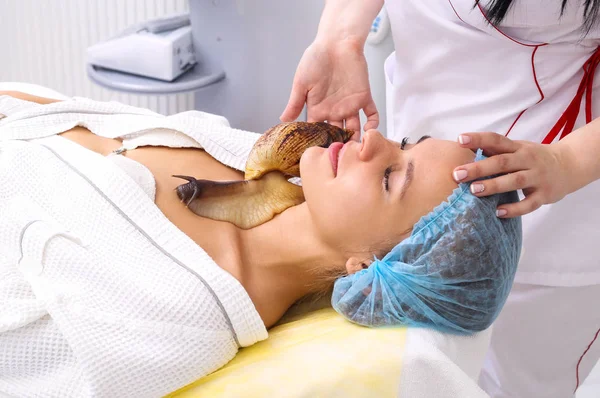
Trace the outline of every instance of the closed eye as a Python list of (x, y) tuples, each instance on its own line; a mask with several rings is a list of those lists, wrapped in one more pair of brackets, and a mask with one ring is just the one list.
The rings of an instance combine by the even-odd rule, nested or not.
[(419, 139), (415, 145), (419, 144), (424, 141), (432, 137), (428, 135), (425, 135), (420, 138)]
[(393, 170), (393, 166), (390, 166), (386, 168), (384, 172), (384, 184), (385, 190), (389, 192), (389, 177), (391, 173)]
[[(409, 145), (409, 137), (404, 137), (401, 142), (400, 144), (400, 148), (401, 150), (405, 150), (405, 147), (408, 143)], [(428, 135), (425, 135), (420, 138), (417, 141), (415, 145), (419, 144), (424, 141), (432, 137)]]

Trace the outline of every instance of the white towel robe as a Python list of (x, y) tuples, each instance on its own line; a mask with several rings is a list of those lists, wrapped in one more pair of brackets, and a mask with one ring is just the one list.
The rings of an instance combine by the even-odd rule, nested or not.
[(85, 125), (99, 135), (126, 137), (124, 144), (133, 147), (144, 140), (168, 141), (174, 146), (202, 147), (232, 167), (241, 167), (257, 135), (230, 128), (222, 118), (196, 112), (167, 117), (115, 103), (101, 103), (80, 99), (44, 106), (0, 96), (0, 137), (0, 392), (16, 396), (40, 396), (71, 397), (163, 396), (221, 367), (234, 357), (239, 347), (250, 345), (267, 337), (266, 329), (243, 287), (165, 217), (141, 188), (125, 173), (109, 160), (55, 134), (77, 125)]

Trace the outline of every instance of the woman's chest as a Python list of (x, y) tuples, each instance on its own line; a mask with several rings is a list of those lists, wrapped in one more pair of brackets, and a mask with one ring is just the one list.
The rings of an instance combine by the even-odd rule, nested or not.
[[(205, 250), (213, 260), (239, 280), (237, 268), (237, 254), (232, 243), (236, 235), (237, 229), (231, 224), (216, 221), (200, 217), (191, 212), (177, 197), (176, 188), (186, 181), (173, 177), (173, 175), (188, 175), (199, 179), (222, 180), (238, 180), (243, 179), (243, 173), (223, 165), (201, 149), (158, 147), (143, 147), (129, 150), (117, 156), (124, 156), (143, 165), (152, 173), (155, 183), (155, 204), (170, 221)], [(62, 134), (62, 136), (106, 157), (122, 145), (120, 140), (101, 137), (95, 135), (83, 128), (76, 128)]]

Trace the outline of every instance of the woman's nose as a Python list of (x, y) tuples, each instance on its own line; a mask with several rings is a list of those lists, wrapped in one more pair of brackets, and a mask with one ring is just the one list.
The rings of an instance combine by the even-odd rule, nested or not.
[(385, 139), (379, 131), (375, 130), (369, 130), (365, 132), (362, 138), (362, 144), (361, 149), (359, 153), (359, 159), (362, 161), (368, 161), (379, 152), (383, 149), (383, 143)]

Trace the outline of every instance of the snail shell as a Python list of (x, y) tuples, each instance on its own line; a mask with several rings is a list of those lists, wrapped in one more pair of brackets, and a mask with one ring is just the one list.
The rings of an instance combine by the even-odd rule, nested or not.
[(256, 142), (248, 157), (245, 169), (245, 180), (256, 179), (271, 171), (278, 170), (286, 175), (299, 177), (299, 164), (301, 156), (306, 149), (313, 146), (327, 147), (334, 142), (347, 142), (354, 133), (350, 130), (342, 129), (327, 123), (292, 122), (278, 124), (265, 132)]

